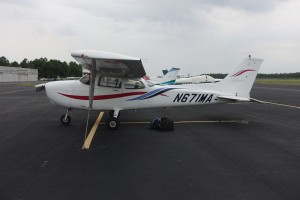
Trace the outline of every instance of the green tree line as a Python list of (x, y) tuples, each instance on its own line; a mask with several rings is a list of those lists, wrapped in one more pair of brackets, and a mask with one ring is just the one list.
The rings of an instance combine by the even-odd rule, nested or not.
[(296, 72), (298, 73), (278, 73), (266, 74), (262, 73), (262, 74), (259, 73), (257, 77), (258, 78), (280, 78), (295, 79), (300, 79), (300, 72)]
[(2, 56), (1, 58), (0, 56), (0, 66), (18, 67), (38, 69), (38, 77), (41, 78), (55, 78), (59, 77), (63, 78), (68, 77), (80, 77), (82, 74), (82, 69), (81, 65), (77, 64), (78, 63), (72, 61), (68, 63), (64, 61), (64, 62), (54, 59), (41, 58), (32, 60), (30, 62), (29, 60), (25, 58), (19, 63), (15, 61), (11, 62), (9, 62), (9, 61), (6, 57)]
[[(29, 61), (25, 58), (24, 60), (19, 63), (15, 61), (11, 62), (9, 62), (9, 61), (6, 57), (2, 56), (1, 58), (0, 56), (0, 66), (20, 67), (25, 68), (29, 68), (38, 69), (38, 77), (41, 78), (55, 78), (59, 77), (63, 78), (68, 77), (80, 77), (82, 74), (82, 69), (81, 65), (77, 64), (78, 63), (72, 61), (68, 63), (53, 59), (48, 60), (47, 58), (41, 58), (30, 61)], [(271, 74), (259, 73), (257, 77), (258, 78), (283, 78), (296, 79), (300, 79), (300, 72), (295, 72), (297, 73), (269, 73)], [(217, 73), (208, 74), (213, 77), (218, 79), (222, 79), (226, 77), (227, 74)]]

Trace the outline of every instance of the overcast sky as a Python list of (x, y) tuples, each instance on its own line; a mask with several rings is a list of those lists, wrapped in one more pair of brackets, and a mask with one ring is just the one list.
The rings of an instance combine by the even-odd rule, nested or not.
[(30, 60), (42, 57), (64, 61), (72, 61), (71, 51), (81, 49), (92, 49), (115, 52), (135, 57), (142, 58), (145, 69), (148, 75), (160, 75), (163, 68), (180, 67), (184, 74), (189, 73), (193, 75), (205, 73), (227, 73), (250, 54), (254, 57), (262, 58), (265, 60), (259, 72), (267, 73), (300, 72), (300, 0), (252, 0), (248, 1), (232, 0), (143, 0), (39, 0), (0, 0), (0, 56), (5, 56), (10, 62), (15, 61), (21, 62), (24, 57)]

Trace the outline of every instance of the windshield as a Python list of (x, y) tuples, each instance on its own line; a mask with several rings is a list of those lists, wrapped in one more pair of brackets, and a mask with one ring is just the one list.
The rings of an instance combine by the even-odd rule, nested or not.
[(86, 85), (89, 85), (90, 83), (90, 74), (86, 74), (78, 80), (80, 81), (80, 82)]
[(155, 84), (148, 80), (145, 80), (146, 84), (147, 83), (149, 87), (153, 87)]

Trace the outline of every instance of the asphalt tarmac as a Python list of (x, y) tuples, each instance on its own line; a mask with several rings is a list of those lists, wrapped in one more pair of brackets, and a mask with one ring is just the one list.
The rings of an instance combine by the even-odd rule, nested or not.
[[(87, 115), (86, 111), (71, 111), (72, 121), (68, 127), (60, 124), (60, 116), (65, 113), (64, 109), (51, 104), (43, 92), (36, 93), (33, 87), (20, 84), (6, 84), (0, 83), (0, 199), (104, 199), (128, 199), (132, 200), (155, 199), (189, 200), (194, 199), (300, 199), (300, 86), (281, 86), (255, 85), (251, 93), (253, 98), (268, 102), (263, 104), (255, 103), (216, 105), (131, 111), (122, 111), (120, 118), (123, 123), (118, 131), (108, 131), (103, 123), (99, 125), (88, 150), (82, 150)], [(162, 132), (148, 129), (148, 123), (156, 116), (165, 116), (175, 121), (175, 132)], [(100, 112), (91, 112), (89, 129), (93, 126)], [(101, 122), (109, 115), (106, 111)]]

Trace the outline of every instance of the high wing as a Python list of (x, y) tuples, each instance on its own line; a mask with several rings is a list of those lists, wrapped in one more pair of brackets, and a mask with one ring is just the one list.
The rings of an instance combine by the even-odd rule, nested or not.
[(78, 50), (71, 53), (75, 60), (85, 68), (97, 74), (105, 76), (121, 77), (128, 78), (140, 78), (146, 75), (144, 68), (142, 64), (141, 59), (124, 55), (114, 53), (95, 50)]
[[(86, 138), (88, 126), (89, 117), (89, 113), (93, 108), (94, 91), (95, 85), (95, 80), (96, 74), (100, 74), (102, 76), (107, 76), (125, 78), (140, 78), (146, 75), (144, 68), (142, 64), (141, 59), (114, 53), (95, 50), (78, 50), (71, 53), (75, 60), (85, 68), (90, 70), (91, 77), (90, 75), (89, 96), (89, 108), (87, 120), (85, 138)], [(115, 110), (114, 117), (118, 117), (118, 110)]]

